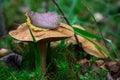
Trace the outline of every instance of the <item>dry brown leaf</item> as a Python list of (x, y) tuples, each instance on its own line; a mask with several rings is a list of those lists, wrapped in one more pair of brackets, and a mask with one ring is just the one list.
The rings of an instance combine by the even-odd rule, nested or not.
[(105, 65), (107, 69), (111, 72), (118, 72), (120, 69), (118, 65), (117, 66), (117, 62), (111, 61), (107, 61)]
[(105, 66), (108, 71), (109, 71), (110, 76), (109, 75), (108, 78), (109, 78), (111, 76), (113, 79), (114, 80), (119, 80), (120, 78), (120, 70), (119, 63), (118, 63), (114, 61), (109, 60), (105, 62)]
[(90, 62), (90, 61), (86, 59), (83, 59), (77, 62), (77, 63), (82, 65), (86, 63)]
[(94, 62), (96, 63), (96, 65), (101, 68), (105, 69), (105, 62), (102, 60), (98, 60)]

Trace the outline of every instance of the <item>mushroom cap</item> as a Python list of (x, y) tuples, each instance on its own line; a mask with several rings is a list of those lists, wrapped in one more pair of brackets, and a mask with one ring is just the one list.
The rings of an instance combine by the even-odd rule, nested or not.
[[(85, 38), (80, 35), (77, 35), (78, 40), (82, 45), (83, 50), (89, 54), (94, 56), (98, 58), (106, 58), (109, 56), (102, 50), (101, 50), (94, 45), (96, 44), (94, 44)], [(109, 52), (108, 51), (101, 43), (97, 42), (98, 41), (92, 38), (89, 39), (91, 40), (95, 43), (100, 47), (106, 51), (108, 54)], [(76, 38), (72, 37), (66, 40), (67, 42), (67, 44), (72, 44), (70, 43), (74, 44), (77, 44), (75, 39)], [(73, 25), (73, 27), (80, 28), (78, 29), (85, 30), (82, 26), (77, 25)]]
[[(71, 37), (74, 35), (74, 31), (73, 30), (69, 25), (62, 23), (60, 23), (60, 24), (57, 28), (44, 31), (35, 31), (31, 29), (32, 33), (34, 36), (36, 40), (36, 41), (43, 42), (48, 42), (55, 41)], [(10, 35), (14, 38), (21, 41), (31, 41), (32, 43), (33, 40), (31, 35), (27, 24), (25, 23), (22, 24), (15, 30), (9, 32), (9, 36)]]

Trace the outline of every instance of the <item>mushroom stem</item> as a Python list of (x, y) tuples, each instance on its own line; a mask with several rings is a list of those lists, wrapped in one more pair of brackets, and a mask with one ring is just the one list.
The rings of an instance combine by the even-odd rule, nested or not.
[(46, 68), (46, 62), (47, 50), (47, 44), (43, 43), (40, 43), (39, 45), (41, 57), (42, 59), (42, 72), (44, 72)]

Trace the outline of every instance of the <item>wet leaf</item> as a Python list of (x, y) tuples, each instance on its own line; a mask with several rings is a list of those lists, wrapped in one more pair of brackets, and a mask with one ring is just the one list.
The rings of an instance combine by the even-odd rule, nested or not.
[(28, 11), (27, 13), (26, 11), (27, 21), (28, 25), (34, 30), (42, 30), (49, 29), (53, 29), (57, 28), (60, 23), (60, 17), (56, 12), (52, 12), (42, 13), (41, 14), (36, 12)]

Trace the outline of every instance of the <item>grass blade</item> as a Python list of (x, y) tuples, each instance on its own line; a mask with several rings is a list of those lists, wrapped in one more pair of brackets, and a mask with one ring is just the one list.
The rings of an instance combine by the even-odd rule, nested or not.
[(78, 29), (80, 28), (73, 27), (73, 28), (77, 34), (79, 34), (89, 37), (98, 39), (102, 39), (102, 37), (101, 36), (97, 36), (97, 35), (91, 33), (84, 30)]
[(35, 46), (34, 50), (35, 49), (36, 62), (37, 66), (37, 73), (40, 74), (42, 70), (42, 64), (40, 52), (37, 42), (30, 28), (28, 27), (33, 40)]

